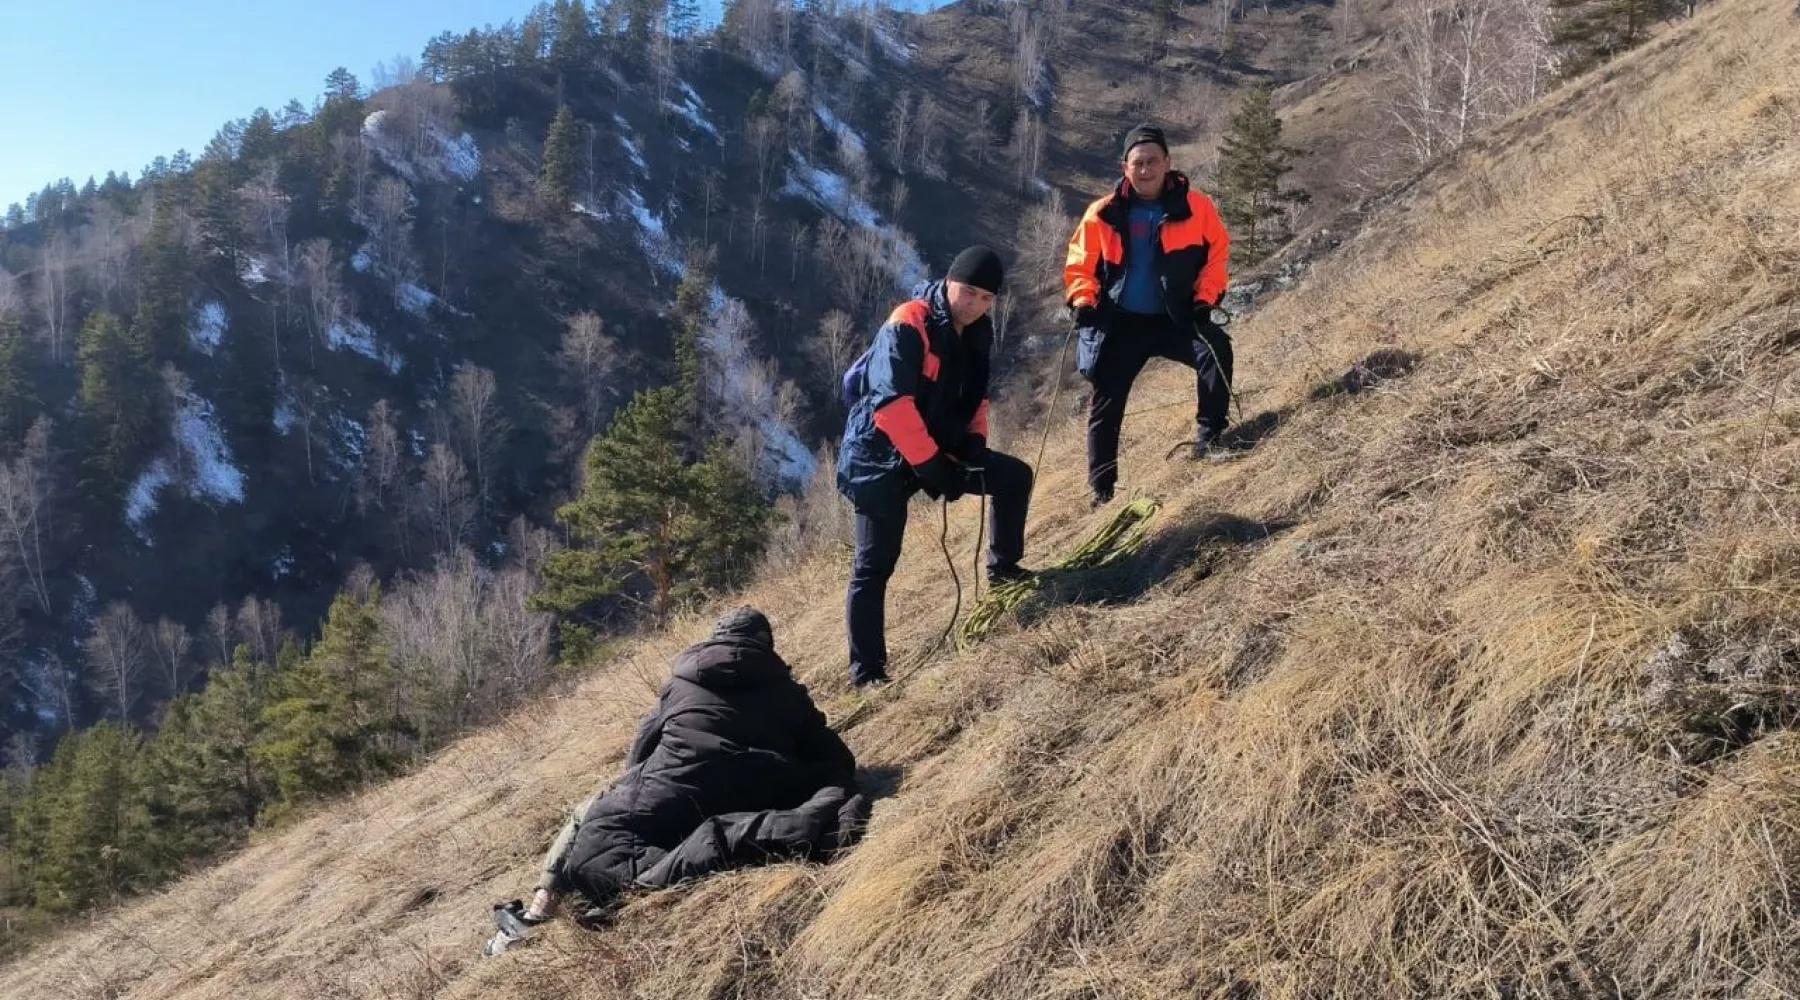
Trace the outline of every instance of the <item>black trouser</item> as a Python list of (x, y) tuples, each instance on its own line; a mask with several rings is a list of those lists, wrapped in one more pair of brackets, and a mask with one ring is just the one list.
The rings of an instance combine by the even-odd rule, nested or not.
[(1166, 315), (1143, 315), (1115, 311), (1111, 325), (1099, 350), (1092, 374), (1088, 427), (1089, 483), (1097, 496), (1110, 496), (1116, 484), (1120, 430), (1132, 385), (1148, 360), (1159, 356), (1188, 366), (1196, 370), (1197, 400), (1196, 424), (1202, 436), (1216, 439), (1228, 426), (1233, 355), (1231, 341), (1225, 331), (1205, 321), (1198, 324), (1199, 333), (1177, 328)]
[[(906, 523), (908, 491), (888, 508), (856, 510), (855, 528), (856, 551), (846, 599), (846, 613), (850, 650), (850, 667), (853, 684), (865, 682), (886, 676), (887, 654), (885, 643), (885, 593), (901, 553)], [(1034, 474), (1026, 462), (1006, 454), (989, 451), (983, 472), (968, 471), (964, 492), (990, 496), (988, 566), (990, 572), (1015, 569), (1024, 552), (1024, 535)]]
[(820, 860), (839, 849), (851, 846), (860, 838), (870, 813), (867, 798), (842, 787), (827, 787), (814, 794), (806, 803), (796, 809), (733, 813), (708, 818), (678, 845), (664, 854), (653, 848), (642, 859), (649, 863), (637, 876), (634, 885), (650, 889), (671, 886), (725, 870), (783, 860)]

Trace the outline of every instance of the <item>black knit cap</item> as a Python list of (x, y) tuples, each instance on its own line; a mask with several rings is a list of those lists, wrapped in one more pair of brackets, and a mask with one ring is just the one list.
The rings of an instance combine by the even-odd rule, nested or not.
[(1003, 284), (1004, 266), (998, 254), (988, 246), (976, 245), (967, 248), (960, 252), (951, 265), (946, 279), (970, 285), (998, 295)]
[(742, 606), (727, 613), (717, 621), (712, 633), (713, 639), (737, 639), (755, 642), (769, 647), (773, 646), (772, 626), (764, 614), (752, 607)]
[(1166, 156), (1170, 152), (1162, 129), (1146, 124), (1142, 124), (1133, 128), (1126, 134), (1122, 156), (1128, 156), (1132, 148), (1138, 145), (1146, 143), (1153, 143), (1160, 146)]

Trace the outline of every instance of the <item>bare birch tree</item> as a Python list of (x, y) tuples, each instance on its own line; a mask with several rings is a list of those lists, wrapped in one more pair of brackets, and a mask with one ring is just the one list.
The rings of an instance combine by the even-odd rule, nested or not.
[(145, 667), (146, 633), (142, 624), (128, 606), (121, 602), (114, 602), (96, 619), (94, 632), (82, 643), (89, 670), (88, 678), (92, 688), (108, 702), (108, 712), (121, 722), (130, 722), (132, 711), (142, 693), (142, 675)]
[(496, 473), (510, 428), (499, 405), (497, 383), (492, 371), (466, 363), (458, 371), (452, 384), (451, 407), (458, 441), (466, 465), (473, 467), (478, 501), (484, 510), (491, 501)]

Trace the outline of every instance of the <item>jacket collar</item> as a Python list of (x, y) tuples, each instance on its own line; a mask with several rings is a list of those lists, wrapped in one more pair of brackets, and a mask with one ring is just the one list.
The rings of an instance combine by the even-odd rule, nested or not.
[[(957, 335), (948, 304), (946, 278), (921, 283), (913, 288), (912, 298), (925, 302), (928, 308), (928, 332), (940, 330), (953, 336)], [(961, 332), (961, 339), (967, 342), (984, 329), (984, 324), (991, 324), (991, 315), (983, 317)]]
[[(1167, 173), (1159, 200), (1168, 221), (1182, 221), (1190, 217), (1192, 213), (1187, 195), (1190, 189), (1190, 182), (1187, 176), (1179, 171), (1172, 170)], [(1117, 183), (1107, 204), (1102, 210), (1101, 215), (1116, 226), (1122, 227), (1133, 197), (1128, 181), (1122, 178)]]

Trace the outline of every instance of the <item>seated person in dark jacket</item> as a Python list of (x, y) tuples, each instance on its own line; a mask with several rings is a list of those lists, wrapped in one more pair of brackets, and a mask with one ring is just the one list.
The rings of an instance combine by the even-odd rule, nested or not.
[(552, 846), (530, 908), (515, 901), (496, 910), (501, 929), (489, 951), (495, 953), (553, 914), (559, 895), (579, 891), (594, 917), (608, 912), (627, 889), (663, 887), (723, 870), (775, 860), (820, 858), (855, 841), (868, 815), (868, 802), (857, 790), (854, 757), (775, 652), (770, 622), (756, 609), (742, 607), (720, 619), (709, 639), (680, 653), (655, 709), (641, 726), (625, 760), (626, 772), (603, 794), (583, 804)]

